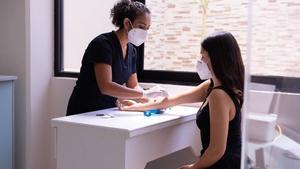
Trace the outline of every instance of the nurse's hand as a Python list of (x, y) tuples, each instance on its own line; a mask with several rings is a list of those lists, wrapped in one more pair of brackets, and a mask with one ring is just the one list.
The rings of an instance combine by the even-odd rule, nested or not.
[(147, 90), (144, 90), (143, 93), (143, 97), (146, 98), (150, 98), (163, 97), (167, 97), (168, 95), (167, 91), (163, 88), (157, 85), (158, 86), (155, 86)]
[(117, 107), (120, 109), (120, 107), (129, 106), (131, 106), (137, 104), (137, 102), (133, 100), (124, 100), (118, 99), (116, 102)]
[(116, 102), (116, 106), (117, 106), (119, 110), (125, 111), (129, 111), (132, 110), (136, 111), (136, 107), (140, 104), (141, 104), (143, 103), (139, 103), (134, 100), (119, 100), (119, 98)]
[(146, 103), (150, 101), (149, 98), (138, 98), (133, 100), (136, 102), (139, 103)]

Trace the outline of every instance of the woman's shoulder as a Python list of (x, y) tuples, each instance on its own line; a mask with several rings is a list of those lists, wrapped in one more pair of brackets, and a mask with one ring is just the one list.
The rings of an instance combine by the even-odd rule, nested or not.
[(113, 41), (113, 32), (106, 32), (108, 33), (103, 33), (95, 37), (91, 42), (91, 43), (95, 42), (93, 43), (105, 42), (109, 41)]
[(210, 96), (212, 98), (224, 98), (224, 97), (228, 96), (227, 92), (221, 87), (215, 87), (211, 89)]
[(85, 55), (89, 56), (92, 55), (98, 55), (100, 51), (100, 53), (109, 53), (109, 54), (113, 52), (115, 47), (115, 46), (110, 37), (109, 36), (110, 33), (104, 33), (95, 37), (91, 40), (87, 46), (85, 51)]
[(223, 98), (227, 98), (235, 102), (239, 102), (237, 103), (242, 104), (243, 96), (243, 92), (240, 90), (235, 88), (229, 89), (223, 86), (216, 86), (218, 87), (214, 87), (211, 92), (212, 92), (212, 97)]
[(209, 98), (210, 102), (213, 102), (219, 104), (223, 104), (227, 105), (232, 102), (232, 100), (230, 96), (226, 90), (227, 89), (225, 89), (220, 86), (221, 87), (216, 87), (212, 88), (211, 93), (210, 91)]

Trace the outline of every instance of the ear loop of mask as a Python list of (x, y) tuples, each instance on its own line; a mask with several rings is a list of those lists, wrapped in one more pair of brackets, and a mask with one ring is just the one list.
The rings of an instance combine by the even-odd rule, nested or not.
[[(134, 28), (130, 19), (128, 18), (130, 25), (132, 28), (133, 29)], [(128, 30), (128, 32), (129, 32), (129, 31)]]

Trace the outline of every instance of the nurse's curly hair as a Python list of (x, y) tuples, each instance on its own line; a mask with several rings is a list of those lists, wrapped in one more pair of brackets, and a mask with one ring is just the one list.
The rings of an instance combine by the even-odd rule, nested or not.
[(122, 0), (117, 3), (114, 6), (111, 10), (110, 16), (112, 19), (112, 23), (116, 26), (120, 28), (123, 28), (123, 22), (125, 18), (129, 18), (131, 22), (135, 22), (134, 21), (137, 17), (146, 13), (150, 13), (150, 11), (143, 3), (136, 1), (126, 0)]

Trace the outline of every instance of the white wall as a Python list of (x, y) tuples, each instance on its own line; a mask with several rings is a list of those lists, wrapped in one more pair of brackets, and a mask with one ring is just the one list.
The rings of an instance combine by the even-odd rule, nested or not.
[(15, 164), (17, 168), (25, 168), (26, 164), (26, 154), (25, 156), (26, 148), (26, 134), (27, 130), (26, 126), (27, 122), (26, 103), (26, 94), (27, 96), (26, 86), (28, 74), (26, 68), (27, 57), (26, 43), (25, 4), (25, 0), (1, 0), (0, 3), (0, 69), (0, 74), (13, 75), (19, 76), (16, 82), (15, 91), (15, 105), (16, 135), (15, 140), (16, 138), (16, 153)]
[(13, 75), (19, 76), (16, 82), (15, 98), (16, 130), (16, 153), (15, 165), (17, 169), (48, 169), (50, 161), (50, 134), (50, 129), (48, 104), (50, 79), (52, 75), (53, 55), (53, 0), (1, 0), (0, 3), (0, 54), (0, 74)]
[(54, 35), (53, 30), (53, 17), (54, 9), (52, 0), (28, 0), (30, 16), (29, 19), (29, 59), (29, 90), (30, 90), (29, 94), (30, 106), (29, 111), (30, 115), (29, 132), (30, 130), (29, 139), (29, 151), (27, 152), (29, 156), (29, 163), (28, 167), (31, 169), (48, 169), (50, 166), (50, 131), (49, 98), (50, 81), (53, 71), (53, 55), (54, 51), (53, 44), (53, 39)]

